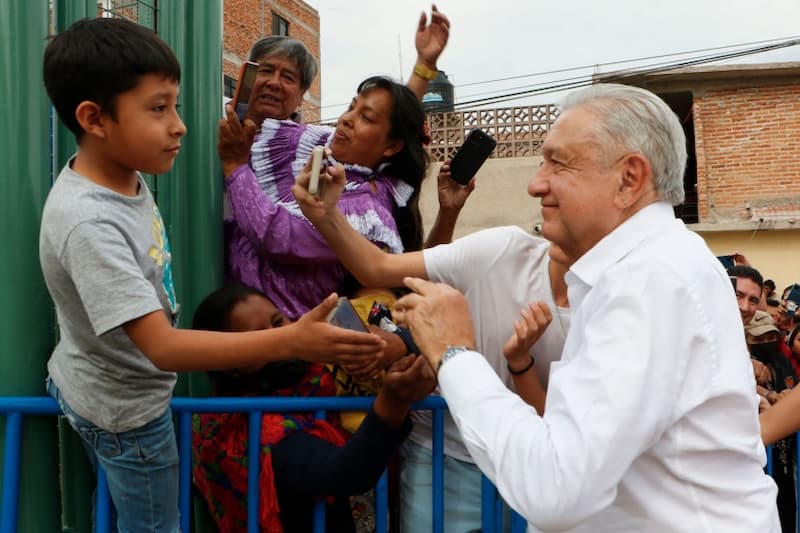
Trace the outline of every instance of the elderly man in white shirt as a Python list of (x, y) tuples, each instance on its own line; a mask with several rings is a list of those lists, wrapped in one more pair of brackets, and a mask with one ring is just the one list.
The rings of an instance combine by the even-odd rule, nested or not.
[(506, 501), (529, 520), (530, 530), (607, 532), (780, 532), (775, 503), (776, 486), (764, 473), (765, 451), (761, 442), (752, 369), (729, 277), (701, 239), (674, 217), (672, 206), (683, 202), (683, 173), (686, 161), (685, 137), (677, 117), (661, 99), (644, 89), (617, 85), (596, 85), (570, 94), (543, 147), (544, 162), (529, 183), (529, 194), (542, 199), (543, 235), (561, 247), (574, 262), (566, 277), (572, 320), (561, 361), (551, 365), (546, 411), (543, 417), (504, 386), (475, 348), (474, 333), (467, 305), (461, 293), (447, 286), (417, 279), (405, 281), (415, 292), (397, 302), (421, 350), (438, 372), (440, 388), (474, 461), (497, 486)]

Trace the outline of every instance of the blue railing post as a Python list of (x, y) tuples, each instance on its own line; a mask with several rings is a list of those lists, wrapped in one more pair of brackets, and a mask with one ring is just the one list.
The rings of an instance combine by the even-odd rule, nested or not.
[(433, 408), (432, 460), (432, 486), (433, 492), (432, 496), (433, 502), (433, 533), (443, 533), (444, 509), (444, 441), (443, 435), (444, 429), (444, 413), (442, 408)]
[(260, 494), (258, 481), (260, 476), (260, 451), (261, 445), (260, 441), (262, 416), (260, 411), (250, 411), (249, 416), (248, 439), (248, 473), (247, 518), (247, 529), (248, 533), (258, 533), (259, 529), (258, 519)]
[(16, 533), (17, 529), (20, 470), (20, 457), (22, 434), (22, 414), (18, 412), (12, 412), (7, 415), (5, 431), (5, 443), (3, 465), (2, 492), (2, 503), (0, 507), (0, 533)]
[(375, 533), (386, 533), (388, 529), (387, 516), (388, 518), (388, 476), (387, 471), (384, 471), (377, 484), (375, 490)]
[(191, 530), (191, 493), (192, 479), (191, 466), (192, 456), (191, 447), (192, 425), (192, 412), (185, 411), (178, 414), (178, 439), (179, 461), (179, 500), (180, 522), (181, 531), (189, 533)]
[(496, 508), (495, 504), (496, 496), (496, 489), (492, 482), (485, 475), (481, 475), (481, 515), (482, 531), (487, 532), (491, 532), (496, 531)]
[[(325, 533), (326, 529), (326, 498), (323, 497), (318, 499), (315, 503), (314, 507), (313, 528), (314, 533)], [(314, 417), (318, 420), (324, 420), (326, 416), (325, 410), (317, 410)]]
[(95, 527), (97, 533), (106, 533), (111, 531), (111, 500), (106, 476), (102, 466), (98, 464), (97, 471), (96, 502)]

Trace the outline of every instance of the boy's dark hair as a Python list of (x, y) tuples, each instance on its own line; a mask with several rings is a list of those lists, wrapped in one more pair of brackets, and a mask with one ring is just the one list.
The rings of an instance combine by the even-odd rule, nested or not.
[(358, 93), (373, 89), (382, 89), (389, 92), (392, 102), (392, 110), (390, 116), (390, 124), (389, 139), (404, 141), (404, 146), (402, 150), (388, 159), (387, 171), (396, 177), (400, 178), (413, 187), (414, 191), (406, 206), (395, 210), (394, 217), (406, 252), (422, 249), (423, 239), (422, 223), (418, 205), (420, 188), (428, 162), (427, 155), (423, 146), (423, 127), (425, 119), (425, 113), (418, 98), (408, 87), (383, 76), (373, 76), (362, 81), (357, 88)]
[(64, 31), (53, 37), (44, 52), (43, 74), (46, 90), (61, 120), (73, 132), (79, 144), (85, 133), (74, 115), (79, 104), (84, 101), (92, 101), (116, 121), (116, 96), (137, 86), (140, 76), (151, 74), (159, 74), (176, 82), (180, 81), (180, 65), (173, 51), (150, 29), (125, 19), (117, 18), (80, 19)]
[(728, 270), (728, 275), (733, 277), (750, 279), (754, 282), (761, 288), (763, 288), (763, 278), (759, 271), (752, 267), (744, 265), (736, 265)]

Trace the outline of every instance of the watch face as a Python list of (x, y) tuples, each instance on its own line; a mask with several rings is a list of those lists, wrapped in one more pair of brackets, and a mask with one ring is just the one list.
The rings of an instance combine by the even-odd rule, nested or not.
[(384, 330), (388, 332), (393, 333), (398, 329), (398, 326), (392, 322), (389, 318), (384, 316), (380, 320), (379, 327)]

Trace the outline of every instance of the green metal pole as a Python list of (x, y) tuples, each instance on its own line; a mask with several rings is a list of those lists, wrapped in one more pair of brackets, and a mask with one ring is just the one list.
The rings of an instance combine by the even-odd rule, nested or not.
[[(181, 153), (172, 171), (158, 179), (158, 203), (167, 227), (173, 258), (172, 266), (181, 307), (181, 327), (188, 327), (197, 304), (206, 295), (220, 286), (222, 279), (222, 175), (216, 149), (216, 129), (221, 113), (222, 91), (222, 1), (218, 0), (199, 2), (187, 0), (172, 0), (159, 4), (158, 32), (176, 53), (183, 68), (180, 97), (182, 115), (187, 127), (187, 134), (182, 142)], [(181, 377), (176, 394), (206, 395), (208, 391), (207, 379), (201, 373)]]
[[(158, 32), (174, 50), (182, 66), (182, 77), (180, 98), (183, 119), (187, 127), (187, 134), (182, 143), (181, 153), (172, 171), (158, 180), (158, 203), (166, 224), (172, 251), (176, 288), (181, 304), (181, 327), (189, 327), (195, 308), (203, 297), (220, 286), (222, 279), (222, 174), (216, 151), (216, 135), (217, 123), (221, 115), (222, 85), (222, 0), (195, 1), (187, 0), (173, 0), (159, 4)], [(175, 395), (206, 396), (209, 391), (208, 379), (201, 373), (181, 374)], [(213, 532), (214, 528), (204, 501), (197, 496), (193, 500), (193, 531), (198, 532)]]
[[(50, 107), (44, 91), (41, 74), (42, 58), (49, 26), (48, 1), (4, 0), (0, 5), (0, 115), (3, 119), (0, 129), (0, 159), (3, 171), (0, 180), (0, 218), (4, 236), (4, 251), (0, 260), (0, 395), (43, 395), (47, 360), (54, 344), (52, 304), (43, 281), (38, 259), (38, 235), (42, 208), (51, 183), (50, 134)], [(51, 419), (27, 418), (24, 423), (20, 471), (18, 531), (59, 531), (56, 453), (56, 426)], [(0, 455), (4, 452), (5, 420), (0, 418)]]

